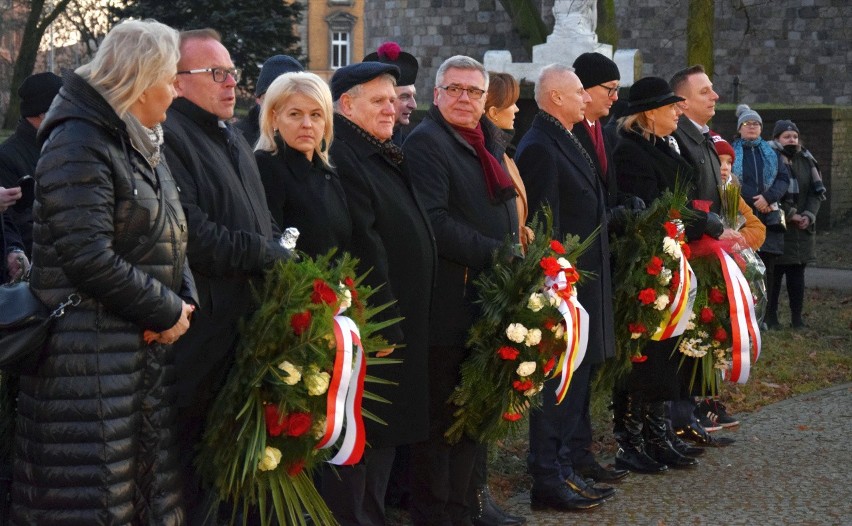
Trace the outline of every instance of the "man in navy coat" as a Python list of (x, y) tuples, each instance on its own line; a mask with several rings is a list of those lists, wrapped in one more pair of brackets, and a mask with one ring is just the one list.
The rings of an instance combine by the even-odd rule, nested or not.
[(555, 405), (556, 380), (547, 381), (544, 388), (542, 409), (530, 414), (530, 449), (528, 467), (533, 479), (530, 502), (534, 509), (578, 510), (596, 507), (613, 494), (614, 488), (590, 486), (573, 470), (570, 451), (570, 442), (589, 400), (591, 372), (593, 366), (614, 355), (614, 334), (611, 296), (610, 259), (607, 235), (607, 207), (605, 189), (591, 156), (570, 130), (585, 118), (585, 109), (591, 98), (572, 68), (557, 64), (544, 67), (534, 89), (539, 111), (518, 147), (515, 159), (527, 190), (531, 215), (548, 204), (554, 215), (554, 236), (560, 239), (569, 233), (584, 239), (600, 227), (595, 241), (577, 263), (580, 269), (595, 272), (595, 277), (584, 280), (578, 287), (578, 298), (589, 314), (588, 346), (585, 357), (575, 372), (563, 404)]

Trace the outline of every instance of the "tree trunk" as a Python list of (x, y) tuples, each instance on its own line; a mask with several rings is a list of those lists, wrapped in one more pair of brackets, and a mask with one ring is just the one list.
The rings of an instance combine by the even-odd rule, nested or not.
[(599, 42), (612, 45), (613, 49), (617, 49), (618, 45), (619, 36), (615, 13), (615, 4), (614, 0), (598, 0), (597, 5), (597, 28), (596, 32)]
[(16, 91), (26, 77), (32, 74), (36, 61), (40, 42), (47, 28), (68, 5), (72, 0), (58, 0), (49, 12), (42, 16), (45, 0), (34, 0), (30, 2), (31, 8), (23, 32), (19, 53), (16, 59), (10, 86), (10, 97), (8, 109), (3, 122), (3, 128), (11, 129), (15, 127), (20, 116), (19, 103), (20, 99)]
[(714, 0), (689, 0), (687, 27), (687, 66), (703, 64), (709, 78), (713, 79), (714, 63)]

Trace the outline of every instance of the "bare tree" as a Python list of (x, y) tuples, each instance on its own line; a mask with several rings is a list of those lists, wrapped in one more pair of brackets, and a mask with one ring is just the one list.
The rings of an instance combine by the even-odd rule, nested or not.
[(23, 6), (28, 12), (24, 26), (19, 52), (16, 59), (10, 84), (10, 100), (3, 124), (3, 128), (14, 128), (19, 118), (19, 99), (16, 88), (33, 72), (39, 47), (43, 37), (50, 25), (74, 0), (56, 0), (52, 2), (45, 0), (32, 0), (28, 2), (18, 2), (12, 1), (13, 9), (17, 6)]

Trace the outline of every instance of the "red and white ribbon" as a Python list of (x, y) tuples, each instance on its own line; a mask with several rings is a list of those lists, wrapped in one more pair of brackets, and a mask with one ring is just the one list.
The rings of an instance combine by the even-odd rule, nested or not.
[(679, 269), (679, 281), (676, 292), (667, 310), (664, 318), (650, 338), (655, 341), (660, 341), (682, 335), (686, 329), (693, 310), (697, 292), (697, 279), (686, 258), (681, 253)]
[(366, 373), (366, 364), (359, 330), (354, 321), (345, 316), (338, 315), (333, 318), (333, 326), (336, 343), (336, 354), (333, 373), (327, 396), (326, 432), (315, 448), (322, 449), (331, 447), (337, 443), (345, 423), (345, 432), (339, 450), (328, 462), (337, 465), (350, 465), (358, 463), (362, 457), (365, 445), (365, 433), (361, 409), (362, 403), (364, 378)]
[(748, 380), (752, 361), (756, 362), (759, 357), (762, 344), (757, 318), (754, 308), (754, 300), (748, 282), (739, 267), (729, 254), (717, 246), (716, 253), (719, 259), (726, 284), (726, 291), (728, 296), (731, 322), (732, 356), (732, 363), (728, 380), (738, 383), (744, 383)]
[(545, 283), (547, 296), (558, 299), (557, 308), (562, 315), (566, 325), (566, 350), (560, 357), (559, 362), (553, 373), (552, 377), (560, 376), (560, 382), (556, 390), (556, 404), (561, 403), (567, 392), (574, 372), (581, 363), (585, 355), (588, 343), (589, 317), (587, 312), (577, 299), (576, 291), (568, 281), (563, 270), (554, 278), (547, 277)]

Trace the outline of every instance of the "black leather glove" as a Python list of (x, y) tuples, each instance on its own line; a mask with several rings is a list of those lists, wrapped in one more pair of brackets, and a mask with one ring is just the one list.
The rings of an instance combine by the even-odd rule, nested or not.
[(724, 225), (720, 216), (713, 212), (707, 212), (706, 216), (707, 216), (705, 231), (706, 234), (716, 239), (719, 239), (724, 231)]
[(633, 213), (633, 211), (624, 206), (617, 206), (607, 210), (608, 227), (608, 231), (612, 233), (619, 234), (623, 232), (626, 222)]
[(624, 204), (626, 208), (635, 212), (639, 212), (646, 209), (646, 204), (640, 197), (634, 196), (627, 199)]
[(277, 260), (288, 260), (292, 259), (298, 261), (298, 255), (294, 252), (281, 246), (277, 240), (268, 240), (266, 243), (266, 249), (264, 257), (264, 268), (270, 268)]

